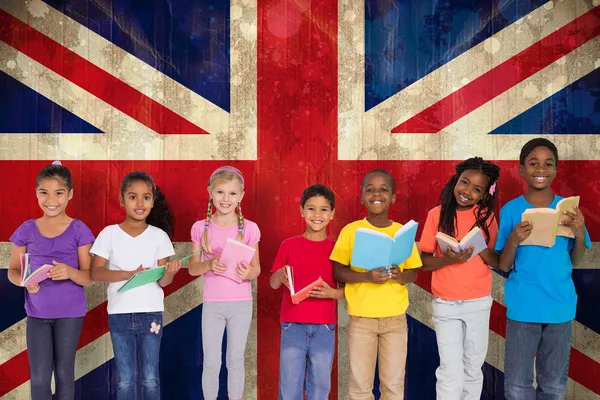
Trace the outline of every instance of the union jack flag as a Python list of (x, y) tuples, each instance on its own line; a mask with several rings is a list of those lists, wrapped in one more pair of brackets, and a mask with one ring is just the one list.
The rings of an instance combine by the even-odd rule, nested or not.
[[(332, 186), (339, 200), (331, 234), (363, 214), (358, 198), (361, 177), (373, 167), (390, 169), (398, 181), (398, 199), (391, 216), (398, 221), (424, 220), (457, 161), (475, 155), (498, 161), (503, 170), (499, 190), (502, 204), (522, 192), (515, 160), (523, 143), (533, 136), (546, 135), (556, 142), (562, 159), (554, 188), (561, 195), (581, 194), (584, 216), (593, 241), (600, 236), (600, 218), (594, 203), (600, 192), (600, 5), (589, 0), (448, 0), (346, 0), (317, 2), (306, 0), (29, 0), (0, 2), (0, 166), (7, 172), (0, 200), (4, 222), (0, 228), (0, 265), (7, 267), (10, 254), (9, 236), (22, 222), (38, 213), (33, 191), (35, 172), (49, 161), (60, 158), (74, 173), (75, 196), (68, 211), (89, 225), (94, 233), (122, 218), (117, 196), (121, 176), (135, 168), (151, 173), (164, 191), (175, 214), (177, 253), (189, 251), (189, 228), (206, 213), (206, 182), (213, 169), (228, 162), (240, 168), (248, 178), (243, 214), (258, 223), (263, 233), (260, 248), (262, 269), (267, 272), (282, 239), (303, 231), (297, 211), (300, 193), (307, 184), (319, 182)], [(161, 356), (162, 398), (202, 398), (201, 282), (182, 272), (166, 290), (164, 335)], [(600, 286), (597, 245), (573, 274), (579, 297), (569, 375), (569, 399), (600, 398), (600, 324), (593, 297)], [(88, 312), (76, 359), (77, 398), (104, 399), (112, 397), (116, 386), (107, 321), (105, 286), (96, 283), (87, 289)], [(251, 328), (246, 357), (246, 398), (276, 399), (278, 377), (279, 295), (270, 289), (265, 271), (256, 284), (256, 317)], [(435, 399), (435, 369), (439, 361), (431, 319), (430, 277), (424, 272), (410, 289), (407, 399)], [(5, 269), (0, 272), (0, 398), (28, 399), (28, 372), (22, 290), (8, 283)], [(503, 399), (503, 349), (506, 317), (503, 302), (503, 276), (494, 273), (492, 318), (483, 399)], [(334, 387), (330, 398), (347, 398), (346, 312), (342, 304), (339, 311), (338, 362), (333, 371)]]

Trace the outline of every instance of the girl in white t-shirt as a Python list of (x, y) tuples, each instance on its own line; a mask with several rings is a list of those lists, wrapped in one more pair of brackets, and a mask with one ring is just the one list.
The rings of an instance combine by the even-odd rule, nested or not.
[[(193, 276), (204, 275), (202, 321), (203, 363), (202, 386), (205, 400), (216, 400), (219, 392), (219, 374), (221, 367), (221, 352), (224, 330), (227, 329), (227, 364), (228, 376), (227, 393), (230, 400), (242, 398), (245, 380), (244, 355), (253, 309), (251, 285), (250, 281), (256, 278), (260, 272), (258, 253), (258, 243), (260, 239), (260, 232), (258, 226), (242, 216), (241, 204), (244, 194), (244, 178), (239, 170), (230, 166), (223, 166), (214, 171), (208, 182), (209, 203), (206, 218), (194, 224), (191, 231), (192, 251), (203, 250), (202, 256), (196, 255), (190, 259), (189, 272)], [(226, 266), (218, 260), (228, 239), (237, 240), (256, 249), (250, 264), (243, 262), (232, 271), (228, 271)]]
[[(160, 345), (162, 334), (162, 313), (164, 309), (164, 294), (161, 288), (170, 284), (181, 265), (180, 261), (167, 262), (168, 258), (174, 255), (174, 250), (169, 237), (173, 230), (172, 218), (163, 195), (150, 176), (142, 172), (132, 172), (124, 178), (121, 185), (120, 200), (126, 212), (126, 218), (121, 224), (107, 226), (99, 235), (91, 250), (94, 255), (91, 275), (93, 280), (108, 282), (108, 319), (118, 377), (117, 392), (117, 399), (135, 399), (136, 377), (140, 377), (142, 399), (147, 400), (160, 400), (159, 361)], [(139, 272), (165, 265), (163, 277), (158, 280), (123, 292), (117, 292), (132, 276)]]

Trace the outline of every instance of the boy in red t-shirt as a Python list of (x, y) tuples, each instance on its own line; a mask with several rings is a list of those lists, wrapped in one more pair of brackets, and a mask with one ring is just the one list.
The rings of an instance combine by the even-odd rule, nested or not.
[[(337, 283), (333, 277), (333, 264), (329, 258), (335, 242), (327, 236), (326, 227), (334, 215), (335, 201), (333, 192), (326, 186), (318, 184), (305, 189), (301, 201), (301, 214), (306, 223), (306, 229), (303, 235), (294, 236), (282, 242), (271, 272), (270, 285), (274, 290), (286, 285), (280, 315), (281, 329), (279, 400), (303, 400), (303, 390), (307, 400), (327, 399), (330, 389), (330, 379), (335, 347), (335, 327), (337, 316), (335, 299), (340, 299), (344, 297), (343, 289), (337, 289)], [(308, 298), (297, 304), (293, 304), (285, 266), (290, 266), (294, 288), (297, 292), (314, 282), (320, 277), (324, 282), (321, 287), (316, 287), (309, 292)]]

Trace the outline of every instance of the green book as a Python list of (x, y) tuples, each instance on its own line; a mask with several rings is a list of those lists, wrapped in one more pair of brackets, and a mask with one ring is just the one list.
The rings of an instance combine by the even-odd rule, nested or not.
[(141, 272), (137, 273), (128, 280), (118, 291), (119, 293), (127, 291), (152, 282), (156, 282), (164, 276), (165, 266), (162, 266), (154, 268)]

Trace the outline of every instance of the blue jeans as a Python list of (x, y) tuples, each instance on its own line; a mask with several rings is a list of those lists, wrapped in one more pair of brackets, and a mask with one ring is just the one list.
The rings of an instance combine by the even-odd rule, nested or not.
[(141, 398), (145, 400), (160, 400), (159, 356), (162, 333), (162, 312), (110, 314), (108, 318), (109, 326), (114, 352), (114, 358), (117, 370), (118, 383), (117, 388), (117, 400), (135, 400), (138, 376), (141, 382), (142, 394)]
[[(505, 396), (507, 400), (560, 400), (564, 398), (567, 383), (572, 331), (572, 321), (558, 324), (525, 323), (507, 319), (507, 327), (505, 349)], [(533, 376), (534, 358), (535, 358), (537, 389), (533, 388)]]
[(282, 323), (280, 358), (279, 400), (302, 400), (304, 391), (307, 400), (328, 400), (331, 382), (331, 374), (335, 343), (335, 325), (292, 323)]

